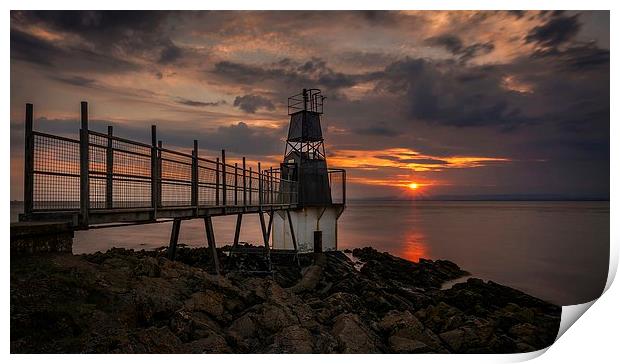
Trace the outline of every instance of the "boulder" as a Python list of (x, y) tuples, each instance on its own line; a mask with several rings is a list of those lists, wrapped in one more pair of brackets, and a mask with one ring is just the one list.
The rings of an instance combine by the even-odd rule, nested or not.
[(159, 264), (157, 259), (152, 257), (147, 257), (141, 260), (140, 260), (134, 269), (134, 274), (138, 276), (143, 275), (149, 277), (160, 277), (161, 271)]
[(250, 337), (254, 335), (256, 331), (256, 326), (252, 317), (252, 314), (245, 314), (234, 321), (230, 327), (229, 326), (229, 331), (233, 332), (243, 338)]
[(274, 336), (274, 342), (270, 351), (276, 353), (295, 353), (300, 354), (313, 352), (312, 335), (308, 330), (298, 325), (290, 326), (283, 329)]
[(269, 331), (274, 333), (286, 327), (299, 324), (299, 320), (291, 312), (287, 307), (279, 306), (272, 304), (263, 304), (261, 308), (258, 320), (263, 327)]
[[(444, 352), (445, 350), (436, 335), (430, 330), (426, 329), (419, 319), (408, 311), (389, 311), (377, 325), (380, 330), (385, 333), (391, 338), (394, 337), (390, 343), (395, 340), (400, 344), (404, 345), (404, 341), (399, 339), (404, 339), (422, 342), (431, 350), (437, 352)], [(421, 347), (415, 350), (422, 350)]]
[(223, 303), (223, 296), (219, 293), (214, 291), (206, 290), (208, 291), (194, 293), (189, 299), (185, 301), (185, 305), (186, 309), (193, 311), (199, 311), (204, 312), (219, 320), (223, 319), (224, 310)]
[(358, 316), (354, 314), (341, 314), (335, 318), (331, 332), (333, 336), (337, 338), (340, 344), (343, 353), (376, 353), (380, 352), (379, 348), (377, 347), (378, 339), (367, 327), (365, 327)]

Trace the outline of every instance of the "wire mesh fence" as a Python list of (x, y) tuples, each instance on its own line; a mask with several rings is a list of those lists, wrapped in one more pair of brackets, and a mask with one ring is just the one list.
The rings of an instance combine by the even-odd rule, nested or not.
[(59, 136), (33, 131), (31, 137), (33, 167), (30, 172), (33, 182), (32, 211), (79, 210), (82, 184), (86, 181), (88, 185), (87, 197), (89, 210), (114, 209), (239, 206), (296, 204), (297, 200), (297, 182), (280, 179), (279, 170), (264, 170), (260, 173), (254, 170), (203, 158), (190, 154), (120, 138), (112, 135), (110, 129), (108, 134), (91, 131), (87, 133), (87, 179), (82, 176), (80, 141)]
[(32, 152), (35, 157), (33, 161), (33, 191), (32, 201), (34, 210), (67, 210), (80, 209), (80, 171), (79, 142), (68, 138), (33, 131), (32, 138)]

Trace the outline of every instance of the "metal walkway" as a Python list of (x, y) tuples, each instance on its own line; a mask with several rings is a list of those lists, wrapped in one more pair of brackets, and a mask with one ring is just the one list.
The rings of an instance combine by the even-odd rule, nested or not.
[[(280, 167), (262, 169), (259, 162), (257, 170), (246, 167), (245, 156), (241, 163), (227, 164), (224, 149), (220, 158), (212, 160), (199, 156), (198, 141), (194, 140), (191, 154), (164, 148), (157, 139), (156, 126), (151, 126), (152, 142), (147, 144), (115, 136), (110, 125), (105, 133), (88, 130), (88, 104), (81, 102), (81, 128), (78, 140), (33, 130), (33, 104), (26, 104), (25, 136), (24, 214), (20, 215), (20, 221), (59, 221), (71, 223), (75, 229), (85, 229), (186, 219), (252, 213), (263, 213), (297, 208), (298, 182), (280, 178)], [(328, 172), (334, 204), (345, 204), (345, 170), (335, 169)]]

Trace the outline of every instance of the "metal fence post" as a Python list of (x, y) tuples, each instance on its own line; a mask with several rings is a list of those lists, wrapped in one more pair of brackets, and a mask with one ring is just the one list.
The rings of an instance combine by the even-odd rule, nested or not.
[(243, 205), (245, 206), (247, 205), (246, 188), (246, 160), (244, 156), (242, 159), (242, 178), (243, 198)]
[[(192, 154), (192, 174), (191, 179), (192, 177), (191, 186), (191, 205), (197, 208), (198, 206), (198, 148), (198, 141), (194, 139), (194, 148)], [(197, 214), (197, 209), (196, 212)]]
[(263, 202), (263, 194), (262, 196), (263, 190), (262, 180), (261, 165), (259, 161), (258, 164), (258, 188), (259, 206), (262, 206)]
[(343, 200), (343, 204), (346, 204), (346, 170), (343, 170), (343, 172), (342, 177), (343, 175), (342, 182)]
[(107, 138), (106, 161), (106, 209), (113, 209), (113, 139), (112, 141), (113, 133), (113, 126), (107, 126), (107, 132), (108, 138)]
[(88, 226), (90, 201), (89, 190), (89, 141), (88, 118), (88, 106), (87, 102), (83, 101), (81, 103), (81, 118), (80, 141), (80, 210), (82, 219), (81, 224), (83, 226)]
[(160, 139), (157, 144), (157, 176), (156, 181), (157, 191), (156, 195), (158, 196), (157, 202), (158, 208), (162, 206), (162, 184), (161, 182), (163, 166), (162, 165), (162, 153), (163, 143)]
[(270, 167), (269, 172), (269, 183), (270, 195), (269, 193), (270, 204), (274, 205), (274, 200), (275, 195), (274, 184), (273, 167)]
[(220, 168), (219, 165), (219, 158), (216, 158), (216, 165), (215, 172), (216, 176), (215, 188), (216, 206), (219, 206), (219, 178), (220, 180), (219, 173)]
[(32, 213), (34, 204), (34, 142), (33, 131), (33, 104), (27, 102), (26, 106), (25, 125), (25, 133), (24, 178), (24, 213), (28, 215), (28, 214)]
[(237, 206), (238, 204), (238, 163), (235, 163), (234, 166), (234, 172), (235, 170), (234, 179), (234, 205)]
[(227, 183), (226, 168), (225, 151), (223, 148), (221, 153), (222, 163), (222, 194), (223, 196), (222, 201), (224, 206), (226, 206), (227, 202)]
[(249, 194), (248, 203), (251, 207), (252, 203), (252, 197), (253, 193), (252, 184), (252, 178), (253, 180), (252, 173), (253, 175), (252, 167), (249, 167), (249, 184), (248, 189), (249, 187)]
[(152, 220), (157, 220), (157, 211), (159, 203), (160, 196), (158, 194), (159, 190), (157, 184), (158, 186), (158, 160), (157, 153), (158, 155), (156, 125), (152, 125), (151, 130), (152, 137), (151, 158), (151, 196)]

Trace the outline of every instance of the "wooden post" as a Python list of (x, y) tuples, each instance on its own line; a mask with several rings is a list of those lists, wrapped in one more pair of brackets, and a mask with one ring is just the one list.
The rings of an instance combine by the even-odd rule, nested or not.
[(247, 205), (246, 186), (246, 160), (244, 156), (242, 159), (242, 178), (243, 198), (243, 206), (245, 206)]
[(108, 138), (107, 138), (106, 161), (106, 209), (113, 209), (113, 147), (113, 126), (107, 126), (107, 132)]
[(162, 152), (163, 144), (161, 140), (159, 140), (157, 144), (158, 148), (157, 153), (157, 177), (156, 181), (157, 187), (157, 192), (158, 200), (157, 198), (158, 208), (161, 207), (162, 203), (162, 184), (161, 180), (163, 171), (163, 165), (161, 157), (162, 157)]
[(219, 162), (219, 158), (216, 158), (216, 167), (215, 171), (216, 175), (215, 188), (216, 189), (215, 193), (216, 199), (216, 206), (219, 206), (219, 169), (220, 171)]
[(34, 205), (34, 147), (33, 124), (33, 104), (27, 102), (26, 106), (25, 123), (25, 141), (24, 145), (25, 149), (24, 160), (24, 213), (27, 215), (32, 213)]
[(168, 256), (170, 260), (175, 260), (176, 252), (181, 223), (181, 219), (174, 219), (172, 227), (172, 229), (168, 251)]
[(262, 180), (261, 165), (259, 161), (258, 164), (258, 192), (259, 202), (258, 200), (259, 206), (262, 206), (263, 202), (263, 187)]
[(88, 118), (88, 104), (84, 100), (81, 104), (81, 119), (80, 142), (80, 210), (82, 218), (81, 225), (84, 226), (88, 226), (90, 201), (89, 190), (89, 141)]
[(161, 196), (157, 193), (159, 192), (158, 183), (158, 156), (157, 139), (156, 126), (152, 124), (151, 131), (152, 135), (151, 154), (151, 206), (152, 210), (151, 219), (156, 221), (157, 217), (157, 211), (159, 203)]
[(212, 254), (214, 266), (216, 274), (220, 274), (219, 264), (219, 260), (217, 254), (216, 244), (215, 240), (214, 233), (211, 216), (206, 216), (204, 219), (205, 226), (208, 243), (210, 250)]
[(198, 141), (194, 139), (194, 141), (192, 156), (191, 192), (191, 204), (195, 209), (195, 215), (197, 215), (198, 201), (198, 145)]
[(234, 205), (237, 206), (238, 204), (238, 163), (235, 163), (234, 166), (234, 172), (235, 170), (234, 179)]
[(226, 206), (227, 202), (227, 185), (226, 168), (225, 151), (223, 148), (221, 152), (222, 164), (222, 187), (223, 197), (222, 202), (223, 200), (223, 205)]

